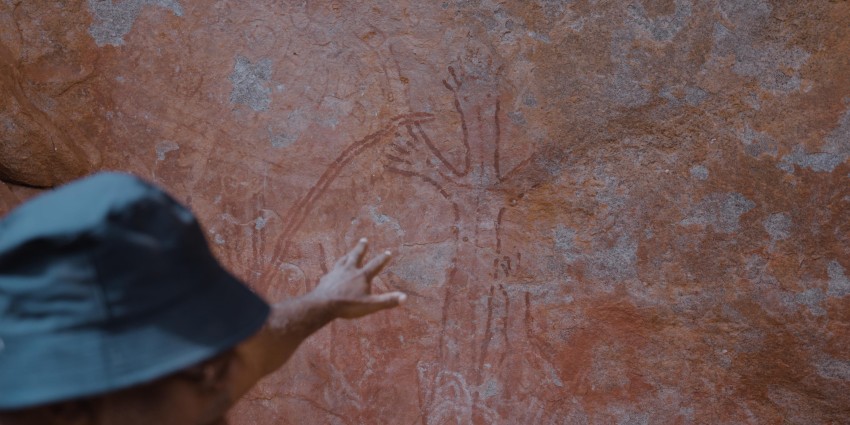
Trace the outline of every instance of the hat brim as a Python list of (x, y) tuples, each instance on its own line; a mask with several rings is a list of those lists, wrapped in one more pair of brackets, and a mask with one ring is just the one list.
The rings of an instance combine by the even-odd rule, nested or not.
[(269, 306), (232, 275), (222, 269), (217, 279), (207, 282), (160, 310), (110, 328), (105, 333), (103, 329), (81, 329), (58, 333), (6, 337), (0, 346), (0, 362), (5, 363), (0, 371), (0, 410), (15, 410), (62, 401), (93, 396), (153, 381), (215, 356), (255, 334), (264, 325), (269, 313)]

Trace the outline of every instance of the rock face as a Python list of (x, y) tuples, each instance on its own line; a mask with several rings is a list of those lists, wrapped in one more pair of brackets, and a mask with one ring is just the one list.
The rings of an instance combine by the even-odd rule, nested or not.
[(100, 155), (91, 143), (103, 134), (96, 111), (109, 105), (96, 92), (91, 82), (97, 75), (98, 52), (85, 35), (86, 16), (66, 10), (63, 5), (46, 3), (42, 6), (20, 2), (4, 2), (0, 11), (0, 108), (0, 179), (30, 186), (50, 187), (87, 174), (100, 164)]
[[(310, 340), (281, 372), (263, 382), (232, 411), (232, 424), (373, 424), (845, 423), (850, 421), (850, 67), (850, 5), (846, 2), (639, 0), (620, 2), (585, 0), (390, 2), (93, 1), (55, 7), (51, 1), (0, 2), (1, 177), (33, 185), (50, 185), (93, 168), (124, 169), (162, 184), (198, 213), (221, 260), (270, 299), (304, 293), (360, 235), (396, 252), (394, 262), (375, 284), (376, 290), (401, 289), (412, 296), (404, 308), (356, 322), (337, 321)], [(0, 187), (0, 202), (13, 203), (21, 190)]]

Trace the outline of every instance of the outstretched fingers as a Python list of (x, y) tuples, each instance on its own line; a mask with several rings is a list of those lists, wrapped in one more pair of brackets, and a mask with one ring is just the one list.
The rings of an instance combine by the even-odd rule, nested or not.
[(363, 271), (367, 278), (367, 279), (371, 280), (375, 276), (387, 265), (391, 257), (391, 251), (384, 251), (384, 252), (375, 257), (371, 260), (363, 267)]
[(326, 302), (334, 318), (358, 318), (382, 310), (398, 306), (405, 301), (406, 295), (401, 292), (392, 292), (381, 294), (371, 294), (371, 282), (374, 277), (383, 270), (390, 260), (391, 254), (389, 250), (377, 255), (369, 261), (365, 261), (368, 242), (365, 238), (359, 240), (356, 246), (339, 260), (333, 270), (321, 278), (317, 287), (313, 292), (318, 299)]
[(365, 316), (379, 311), (396, 307), (404, 302), (407, 298), (406, 294), (399, 292), (391, 292), (375, 295), (370, 295), (354, 300), (344, 301), (339, 307), (339, 317), (351, 319)]
[(358, 242), (356, 246), (344, 257), (345, 259), (344, 264), (350, 266), (359, 267), (362, 263), (364, 257), (368, 246), (368, 240), (365, 238), (361, 238)]
[(407, 295), (402, 292), (390, 292), (382, 294), (372, 295), (368, 297), (369, 304), (377, 309), (374, 311), (395, 307), (405, 302)]

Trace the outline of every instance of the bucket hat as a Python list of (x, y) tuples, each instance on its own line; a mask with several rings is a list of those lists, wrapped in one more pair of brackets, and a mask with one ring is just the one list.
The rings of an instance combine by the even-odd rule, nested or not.
[(23, 204), (0, 221), (0, 410), (12, 410), (96, 395), (152, 381), (212, 357), (250, 337), (262, 327), (269, 313), (268, 305), (218, 263), (210, 251), (201, 228), (191, 212), (160, 189), (133, 176), (119, 173), (100, 173), (66, 185)]

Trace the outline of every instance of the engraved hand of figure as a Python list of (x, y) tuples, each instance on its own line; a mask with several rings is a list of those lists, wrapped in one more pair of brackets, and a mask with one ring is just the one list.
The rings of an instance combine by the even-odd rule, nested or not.
[(414, 133), (412, 125), (407, 125), (405, 129), (400, 129), (395, 133), (393, 142), (390, 145), (390, 149), (387, 155), (388, 159), (396, 164), (393, 165), (402, 169), (408, 167), (413, 167), (415, 162), (421, 158), (427, 157), (428, 153), (422, 149), (421, 144)]
[(319, 284), (311, 295), (318, 297), (330, 304), (332, 314), (336, 317), (349, 319), (361, 317), (381, 310), (397, 306), (407, 298), (403, 292), (392, 292), (381, 294), (371, 294), (371, 280), (383, 269), (390, 259), (390, 251), (380, 254), (363, 265), (367, 247), (367, 239), (360, 240), (354, 249), (338, 260), (331, 271), (320, 280)]

